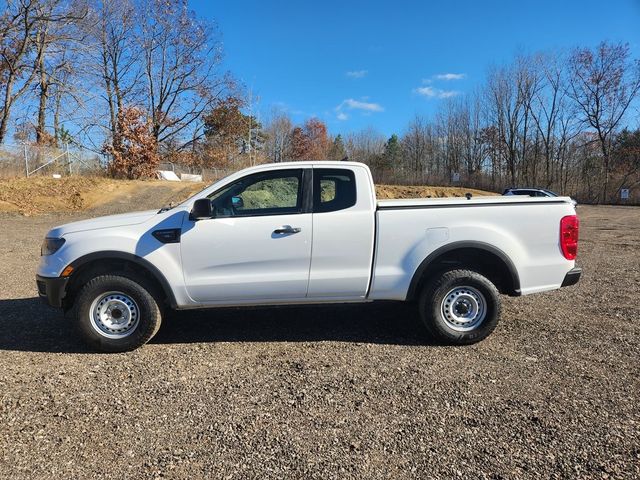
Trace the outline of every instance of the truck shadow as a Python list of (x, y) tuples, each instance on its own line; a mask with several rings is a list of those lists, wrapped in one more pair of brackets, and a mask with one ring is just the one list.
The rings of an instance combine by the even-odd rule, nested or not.
[[(219, 309), (179, 312), (171, 312), (151, 344), (205, 343), (216, 342), (313, 342), (326, 341), (402, 345), (429, 345), (433, 344), (421, 325), (414, 308), (401, 303), (379, 303), (375, 304), (249, 308), (239, 309)], [(70, 320), (64, 317), (61, 311), (48, 307), (36, 297), (31, 298), (0, 300), (0, 350), (63, 353), (92, 353), (77, 336)]]

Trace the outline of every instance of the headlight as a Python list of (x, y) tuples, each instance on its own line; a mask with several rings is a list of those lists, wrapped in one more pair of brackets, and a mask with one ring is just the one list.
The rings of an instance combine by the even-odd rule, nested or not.
[(53, 254), (61, 248), (65, 242), (65, 238), (45, 238), (42, 244), (41, 249), (41, 255), (49, 255)]

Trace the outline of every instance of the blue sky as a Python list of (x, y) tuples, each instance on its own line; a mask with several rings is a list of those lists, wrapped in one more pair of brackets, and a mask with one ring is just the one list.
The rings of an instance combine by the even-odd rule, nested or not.
[(200, 16), (217, 20), (223, 35), (226, 65), (259, 99), (259, 109), (264, 116), (274, 105), (286, 109), (297, 123), (312, 115), (324, 119), (332, 133), (354, 131), (370, 125), (385, 134), (400, 133), (415, 113), (432, 115), (443, 97), (469, 91), (482, 82), (489, 66), (510, 61), (515, 54), (556, 49), (569, 49), (578, 45), (593, 46), (603, 40), (629, 42), (634, 56), (640, 58), (640, 0), (502, 1), (404, 1), (392, 2), (370, 1), (252, 1), (214, 2), (191, 0), (190, 5)]

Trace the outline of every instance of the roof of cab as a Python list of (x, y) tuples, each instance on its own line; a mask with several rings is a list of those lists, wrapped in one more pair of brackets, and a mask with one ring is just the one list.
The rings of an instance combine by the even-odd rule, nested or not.
[(318, 166), (327, 167), (327, 166), (334, 167), (367, 167), (364, 163), (359, 162), (343, 161), (315, 160), (310, 161), (294, 161), (262, 164), (247, 168), (243, 170), (250, 170), (259, 171), (264, 169), (283, 168), (289, 167), (290, 168), (298, 168)]

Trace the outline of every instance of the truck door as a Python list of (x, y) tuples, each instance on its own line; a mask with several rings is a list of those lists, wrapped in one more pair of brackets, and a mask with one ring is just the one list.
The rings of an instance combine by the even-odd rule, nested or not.
[(181, 255), (186, 287), (191, 298), (198, 303), (268, 303), (283, 299), (303, 299), (307, 292), (311, 254), (312, 226), (311, 201), (306, 196), (303, 180), (311, 175), (311, 169), (280, 169), (249, 175), (210, 195), (214, 217), (196, 222), (186, 219), (183, 225), (181, 244)]
[(375, 211), (370, 179), (364, 168), (323, 168), (313, 166), (313, 246), (308, 293), (309, 298), (363, 298), (366, 294), (370, 278), (373, 255)]

